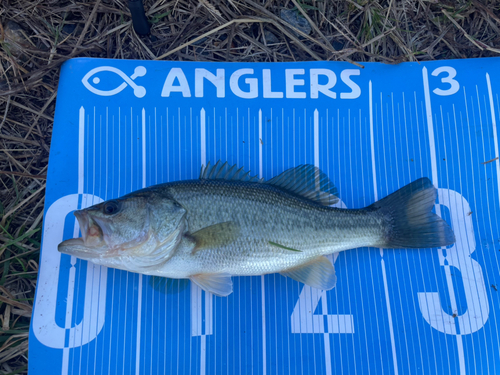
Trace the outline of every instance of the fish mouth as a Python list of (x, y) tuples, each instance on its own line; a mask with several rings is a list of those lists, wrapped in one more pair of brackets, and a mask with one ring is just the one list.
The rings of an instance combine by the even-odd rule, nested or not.
[(103, 238), (103, 232), (101, 227), (97, 221), (92, 218), (86, 211), (81, 210), (79, 211), (75, 211), (74, 215), (78, 220), (83, 241), (86, 246), (94, 246), (98, 243), (102, 242)]
[(107, 249), (103, 236), (103, 231), (96, 221), (84, 210), (80, 210), (73, 213), (78, 220), (82, 237), (69, 239), (59, 244), (58, 247), (59, 252), (85, 259), (101, 257), (102, 255)]
[(96, 249), (85, 246), (84, 242), (82, 238), (75, 238), (64, 241), (58, 245), (58, 251), (62, 253), (74, 256), (83, 259), (92, 259), (100, 257), (100, 254), (96, 252)]

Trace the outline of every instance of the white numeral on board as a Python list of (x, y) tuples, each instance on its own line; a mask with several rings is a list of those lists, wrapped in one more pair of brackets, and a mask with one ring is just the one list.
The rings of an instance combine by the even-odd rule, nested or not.
[(432, 73), (432, 76), (437, 76), (444, 72), (448, 75), (441, 78), (441, 82), (451, 85), (448, 89), (444, 89), (437, 88), (432, 91), (439, 96), (449, 96), (454, 94), (459, 91), (460, 86), (459, 82), (455, 78), (457, 73), (455, 69), (451, 67), (447, 66), (443, 66), (434, 70)]
[[(304, 285), (302, 289), (297, 302), (291, 315), (291, 329), (292, 333), (346, 333), (350, 334), (354, 333), (354, 320), (352, 314), (328, 314), (328, 300), (327, 291)], [(326, 257), (335, 265), (339, 253), (335, 253)], [(335, 206), (339, 208), (346, 208), (344, 202), (340, 200)], [(321, 301), (322, 314), (314, 314)]]
[[(327, 309), (327, 291), (304, 285), (298, 299), (291, 316), (291, 329), (292, 333), (354, 333), (353, 315), (347, 314), (328, 314)], [(322, 304), (322, 314), (314, 314), (321, 300)], [(332, 256), (327, 257), (332, 261)], [(337, 259), (338, 252), (335, 257)]]
[[(470, 334), (479, 330), (485, 325), (489, 314), (489, 306), (481, 265), (471, 257), (476, 247), (472, 217), (469, 213), (471, 208), (465, 198), (455, 191), (446, 189), (437, 189), (440, 204), (449, 208), (452, 226), (456, 237), (456, 243), (450, 248), (446, 249), (446, 258), (440, 256), (440, 266), (448, 268), (446, 272), (453, 267), (458, 272), (454, 272), (455, 279), (460, 276), (462, 280), (466, 302), (466, 311), (459, 316), (455, 311), (451, 314), (446, 313), (441, 305), (439, 293), (435, 292), (418, 293), (419, 306), (424, 318), (432, 327), (441, 332), (456, 335)], [(456, 328), (455, 317), (458, 321), (459, 333)]]
[[(107, 280), (107, 268), (89, 263), (87, 267), (85, 290), (80, 292), (85, 294), (82, 321), (72, 324), (74, 311), (73, 304), (66, 306), (66, 322), (63, 328), (56, 320), (56, 310), (65, 306), (64, 302), (58, 300), (57, 291), (59, 287), (59, 277), (55, 276), (60, 272), (61, 254), (57, 249), (59, 243), (63, 241), (64, 227), (67, 215), (77, 209), (102, 202), (101, 198), (88, 194), (72, 194), (60, 198), (49, 207), (45, 216), (44, 231), (39, 278), (39, 284), (32, 321), (33, 332), (37, 338), (43, 345), (53, 348), (72, 348), (84, 345), (95, 339), (103, 327), (105, 319)], [(75, 286), (76, 260), (69, 271), (68, 284), (68, 301), (73, 301), (73, 295)], [(69, 340), (66, 344), (66, 333), (69, 333)], [(82, 202), (82, 207), (79, 207), (79, 198)], [(60, 280), (67, 280), (63, 276)]]

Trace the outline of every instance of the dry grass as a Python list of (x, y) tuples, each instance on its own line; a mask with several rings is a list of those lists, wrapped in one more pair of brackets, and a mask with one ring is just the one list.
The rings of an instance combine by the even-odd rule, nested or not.
[[(167, 59), (187, 61), (229, 61), (264, 62), (317, 60), (374, 61), (389, 63), (443, 59), (497, 56), (500, 48), (500, 2), (496, 0), (443, 1), (431, 0), (390, 0), (386, 1), (348, 0), (146, 0), (146, 10), (152, 26), (151, 36), (139, 37), (133, 30), (125, 0), (69, 1), (43, 0), (1, 0), (0, 6), (0, 325), (0, 373), (26, 373), (28, 329), (37, 275), (46, 175), (59, 70), (62, 63), (72, 57), (81, 56), (126, 59)], [(296, 29), (282, 19), (280, 15), (283, 9), (293, 9), (308, 20), (312, 31), (308, 34)]]

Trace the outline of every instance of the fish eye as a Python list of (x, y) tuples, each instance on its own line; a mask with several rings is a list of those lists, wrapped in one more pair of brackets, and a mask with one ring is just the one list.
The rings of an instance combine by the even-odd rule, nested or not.
[(107, 215), (113, 215), (117, 213), (120, 209), (120, 207), (119, 202), (112, 200), (107, 202), (106, 202), (103, 207), (103, 213)]

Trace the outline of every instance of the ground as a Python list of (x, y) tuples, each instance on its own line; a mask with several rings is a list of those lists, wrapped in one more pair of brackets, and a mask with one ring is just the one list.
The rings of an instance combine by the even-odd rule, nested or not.
[(352, 62), (356, 64), (371, 61), (393, 64), (412, 61), (500, 56), (500, 0), (443, 1), (431, 0), (191, 0), (145, 0), (145, 6), (151, 27), (151, 35), (138, 37), (132, 26), (126, 0), (69, 1), (47, 0), (0, 0), (0, 325), (0, 374), (27, 373), (29, 325), (37, 276), (47, 167), (60, 66), (67, 59), (80, 56), (125, 59), (149, 59), (191, 61), (263, 62), (320, 60)]

